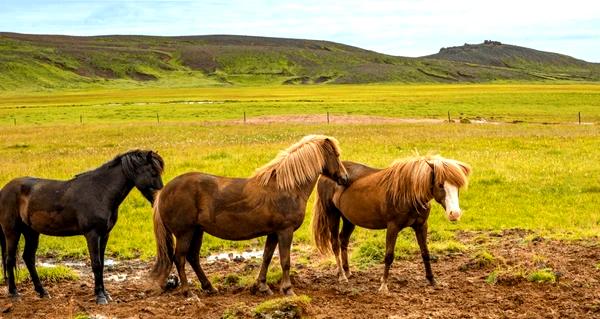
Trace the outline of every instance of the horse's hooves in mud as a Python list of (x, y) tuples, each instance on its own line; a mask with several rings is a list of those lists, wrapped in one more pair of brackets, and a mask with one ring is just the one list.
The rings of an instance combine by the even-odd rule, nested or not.
[(256, 295), (270, 296), (274, 294), (273, 293), (268, 285), (265, 284), (264, 286), (259, 284), (254, 284), (254, 285), (250, 287), (250, 290), (251, 294)]
[(382, 284), (378, 290), (378, 293), (382, 295), (386, 295), (389, 294), (389, 290), (387, 284)]
[(213, 287), (213, 286), (209, 286), (211, 287), (203, 288), (203, 291), (208, 295), (215, 295), (219, 293), (219, 290)]
[(101, 296), (97, 296), (96, 299), (96, 303), (99, 305), (104, 305), (108, 304), (108, 298), (107, 300), (106, 296), (102, 295)]
[(104, 292), (105, 296), (109, 302), (113, 301), (112, 297), (111, 296), (111, 295), (106, 292), (105, 293)]
[(47, 291), (43, 290), (42, 292), (39, 292), (39, 297), (43, 299), (50, 299), (51, 297), (49, 293)]
[(12, 301), (20, 301), (21, 299), (21, 295), (17, 292), (13, 293), (10, 293), (9, 296), (10, 297)]
[(347, 277), (345, 276), (338, 276), (338, 282), (341, 283), (348, 283), (349, 281)]
[(167, 278), (166, 283), (163, 290), (167, 291), (168, 290), (172, 290), (178, 287), (179, 285), (179, 278), (176, 276), (172, 275)]
[(293, 290), (292, 287), (289, 287), (285, 288), (281, 288), (281, 293), (286, 296), (296, 296), (296, 295)]

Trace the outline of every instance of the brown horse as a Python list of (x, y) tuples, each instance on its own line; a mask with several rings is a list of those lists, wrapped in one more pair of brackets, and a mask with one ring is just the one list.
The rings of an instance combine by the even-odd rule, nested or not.
[[(279, 154), (276, 158), (247, 179), (222, 177), (199, 173), (189, 173), (178, 176), (166, 185), (156, 198), (154, 209), (154, 228), (157, 245), (157, 259), (151, 274), (159, 283), (164, 291), (167, 287), (166, 279), (170, 272), (173, 263), (175, 263), (180, 279), (182, 292), (190, 294), (185, 272), (186, 259), (192, 266), (204, 290), (210, 293), (216, 292), (200, 266), (199, 257), (204, 231), (218, 238), (230, 240), (245, 240), (267, 235), (264, 251), (262, 265), (256, 286), (260, 292), (268, 294), (272, 293), (266, 282), (267, 270), (276, 246), (279, 244), (279, 251), (283, 275), (281, 285), (281, 293), (293, 294), (289, 275), (290, 265), (290, 254), (293, 232), (302, 224), (305, 214), (306, 203), (320, 174), (328, 177), (340, 183), (347, 183), (348, 175), (339, 158), (340, 150), (335, 138), (311, 134)], [(173, 235), (176, 239), (175, 248), (173, 244)]]
[[(385, 265), (380, 292), (387, 293), (387, 282), (389, 270), (393, 261), (396, 241), (399, 231), (406, 227), (412, 227), (415, 232), (425, 267), (426, 277), (431, 284), (435, 283), (431, 269), (429, 252), (427, 246), (427, 221), (430, 211), (430, 200), (434, 199), (443, 206), (450, 221), (457, 221), (461, 214), (458, 198), (458, 189), (467, 185), (471, 169), (467, 164), (438, 156), (416, 157), (394, 162), (390, 167), (383, 169), (376, 169), (361, 164), (345, 161), (344, 164), (350, 176), (350, 185), (345, 187), (338, 185), (327, 178), (320, 178), (317, 188), (317, 196), (312, 223), (314, 238), (318, 249), (323, 253), (334, 252), (338, 271), (338, 280), (347, 282), (350, 275), (347, 250), (350, 237), (356, 225), (370, 229), (386, 229), (386, 244)], [(338, 235), (340, 218), (343, 220), (342, 228)]]

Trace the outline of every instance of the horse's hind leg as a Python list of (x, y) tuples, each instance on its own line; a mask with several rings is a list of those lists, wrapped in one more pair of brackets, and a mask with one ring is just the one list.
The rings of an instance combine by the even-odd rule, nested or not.
[(188, 254), (191, 242), (194, 234), (193, 229), (179, 236), (176, 237), (176, 244), (174, 260), (178, 273), (180, 280), (180, 285), (181, 292), (187, 297), (191, 297), (192, 293), (189, 289), (187, 278), (185, 271), (186, 257)]
[(276, 234), (269, 234), (266, 239), (265, 246), (263, 254), (263, 260), (257, 281), (256, 285), (260, 293), (268, 295), (272, 295), (273, 294), (266, 282), (268, 269), (269, 266), (278, 241)]
[(47, 291), (43, 287), (38, 275), (35, 264), (36, 262), (36, 257), (35, 255), (38, 247), (40, 234), (35, 231), (31, 229), (25, 229), (23, 233), (25, 240), (25, 245), (23, 255), (23, 259), (26, 265), (33, 283), (35, 291), (38, 293), (41, 298), (48, 298), (50, 297)]
[(279, 247), (279, 255), (281, 264), (282, 272), (282, 277), (280, 290), (284, 295), (292, 296), (296, 294), (293, 291), (291, 282), (290, 277), (290, 269), (291, 265), (290, 256), (291, 247), (293, 235), (293, 228), (290, 228), (283, 231), (278, 232), (277, 235)]
[(428, 226), (426, 221), (424, 224), (416, 225), (412, 225), (415, 232), (418, 244), (420, 248), (421, 253), (424, 264), (426, 276), (427, 279), (431, 285), (435, 285), (435, 280), (432, 271), (430, 261), (430, 257), (427, 245), (427, 232)]
[(356, 226), (348, 220), (342, 216), (343, 222), (342, 229), (339, 235), (341, 246), (341, 255), (342, 267), (345, 274), (346, 278), (351, 276), (351, 273), (349, 269), (348, 256), (348, 247), (350, 238)]
[(386, 252), (384, 260), (385, 265), (384, 271), (382, 279), (382, 283), (379, 289), (379, 293), (388, 294), (388, 287), (387, 283), (390, 269), (394, 259), (394, 253), (397, 237), (399, 232), (401, 228), (393, 222), (389, 223), (386, 232)]
[(187, 260), (192, 267), (201, 284), (203, 290), (210, 294), (214, 294), (218, 292), (212, 285), (208, 278), (206, 276), (200, 264), (200, 252), (202, 243), (203, 235), (203, 231), (201, 228), (197, 227), (191, 240), (190, 247), (187, 256)]
[(15, 280), (15, 273), (17, 258), (18, 243), (20, 238), (21, 234), (16, 225), (13, 227), (3, 227), (4, 234), (6, 239), (7, 252), (6, 261), (6, 270), (9, 296), (14, 299), (18, 299), (20, 296), (17, 290)]

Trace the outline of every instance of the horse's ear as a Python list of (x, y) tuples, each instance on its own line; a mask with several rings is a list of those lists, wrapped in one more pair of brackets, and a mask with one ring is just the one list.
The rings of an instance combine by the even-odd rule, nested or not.
[(460, 162), (459, 161), (458, 165), (462, 170), (464, 172), (465, 176), (469, 176), (472, 170), (471, 167), (467, 164)]
[(425, 162), (430, 166), (432, 170), (435, 170), (434, 165), (431, 161), (430, 162), (429, 160)]
[(153, 151), (148, 151), (146, 155), (146, 160), (147, 162), (151, 162), (153, 158)]

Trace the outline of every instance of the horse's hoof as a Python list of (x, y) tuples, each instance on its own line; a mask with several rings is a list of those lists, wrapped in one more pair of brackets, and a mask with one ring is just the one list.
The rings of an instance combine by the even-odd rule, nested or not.
[(212, 286), (209, 287), (205, 288), (203, 286), (203, 292), (204, 290), (207, 295), (214, 295), (219, 293), (218, 289), (217, 289)]
[(289, 287), (285, 288), (281, 288), (281, 293), (286, 296), (296, 296), (296, 295), (293, 290), (292, 287)]
[(338, 276), (338, 282), (341, 283), (348, 283), (349, 281), (347, 277), (345, 276)]
[(171, 278), (167, 279), (166, 283), (163, 289), (164, 291), (177, 289), (176, 288), (179, 286), (179, 281), (176, 276), (175, 278)]
[(383, 295), (387, 295), (389, 292), (387, 284), (382, 284), (378, 290), (378, 293)]
[(348, 270), (349, 271), (345, 271), (345, 274), (347, 278), (350, 278), (352, 276), (352, 272)]
[(437, 281), (433, 278), (429, 279), (428, 278), (428, 282), (430, 286), (435, 287), (437, 286)]
[(49, 294), (46, 290), (42, 290), (44, 291), (39, 292), (39, 297), (43, 299), (49, 299), (51, 298)]
[(13, 292), (15, 293), (9, 293), (9, 297), (14, 301), (20, 301), (21, 299), (21, 295), (17, 292)]
[(104, 305), (108, 304), (108, 300), (107, 300), (106, 296), (102, 295), (101, 296), (97, 296), (96, 299), (96, 303), (99, 305)]
[(110, 294), (105, 291), (104, 294), (107, 299), (109, 302), (113, 301), (113, 300)]

